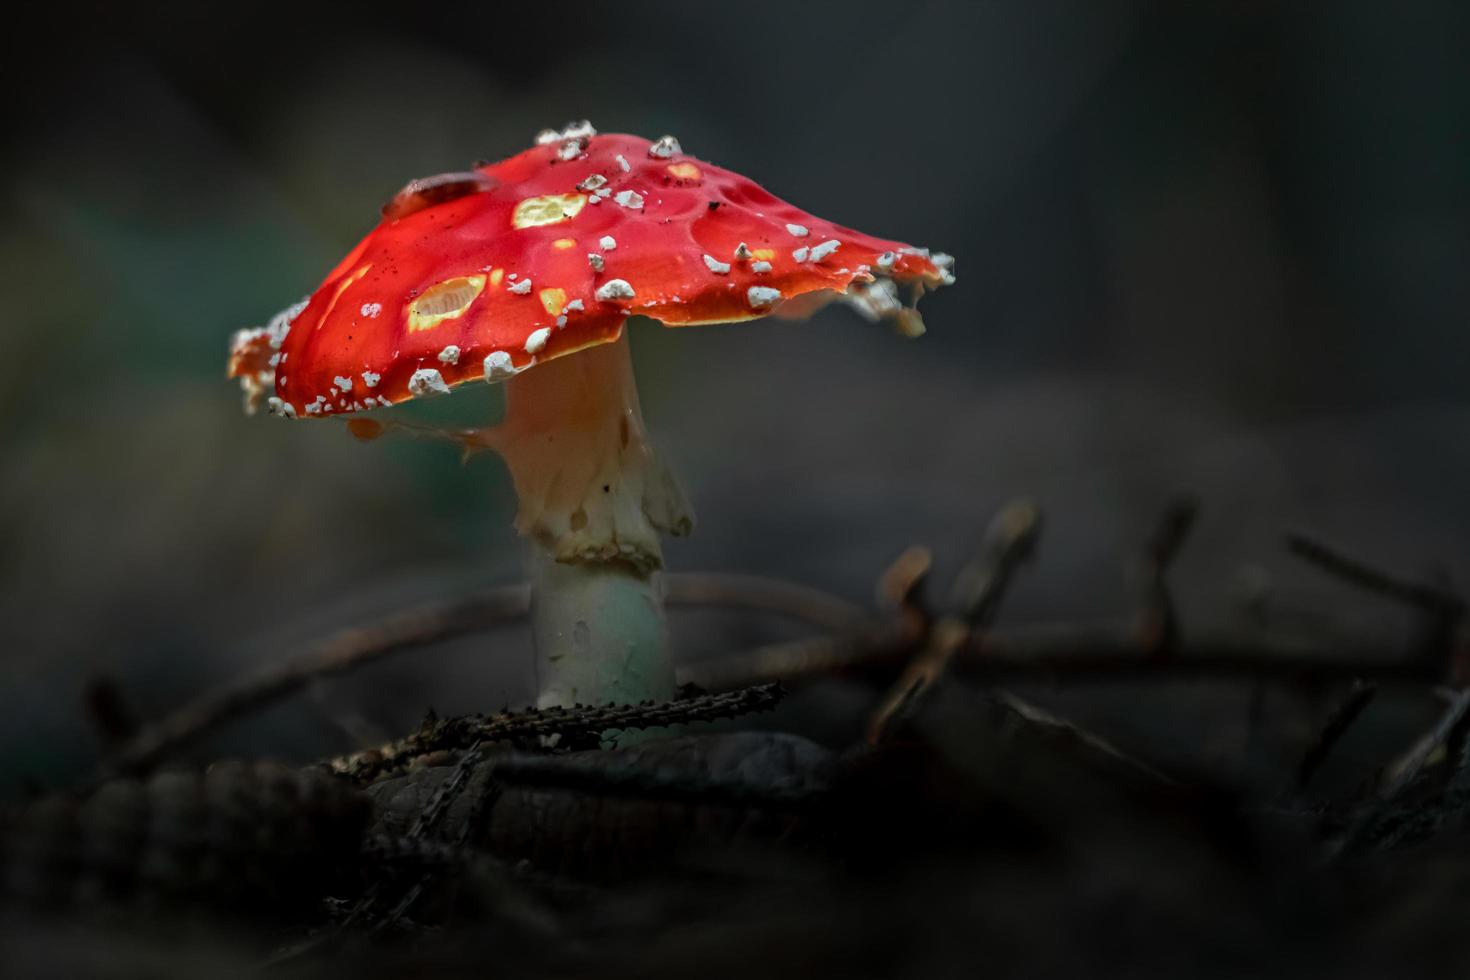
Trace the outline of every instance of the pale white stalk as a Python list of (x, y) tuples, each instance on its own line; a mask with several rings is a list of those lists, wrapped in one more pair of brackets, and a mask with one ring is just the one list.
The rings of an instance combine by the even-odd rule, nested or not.
[(507, 412), (503, 424), (478, 435), (477, 442), (501, 453), (512, 475), (519, 499), (517, 527), (527, 539), (538, 703), (542, 706), (668, 699), (674, 692), (674, 670), (668, 654), (658, 571), (663, 566), (659, 533), (687, 534), (693, 523), (683, 496), (647, 441), (633, 374), (626, 333), (615, 342), (598, 345), (535, 366), (506, 381)]
[(529, 542), (527, 563), (532, 589), (532, 626), (538, 706), (617, 703), (621, 704), (670, 699), (674, 693), (674, 673), (666, 642), (661, 583), (657, 573), (643, 573), (622, 562), (559, 563), (539, 543)]

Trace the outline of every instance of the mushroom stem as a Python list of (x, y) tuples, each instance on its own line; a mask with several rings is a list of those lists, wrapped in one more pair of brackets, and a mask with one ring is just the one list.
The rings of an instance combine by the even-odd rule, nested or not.
[(643, 573), (625, 562), (568, 563), (557, 561), (543, 546), (529, 541), (527, 565), (532, 588), (531, 614), (538, 707), (584, 703), (636, 703), (646, 700), (668, 700), (674, 693), (674, 670), (667, 651), (662, 589), (657, 573)]
[(506, 421), (481, 438), (504, 457), (519, 495), (518, 529), (527, 537), (539, 705), (628, 702), (672, 697), (675, 678), (667, 650), (658, 571), (663, 565), (659, 533), (685, 534), (693, 522), (681, 492), (648, 443), (634, 380), (626, 334), (617, 340), (543, 363), (506, 381)]

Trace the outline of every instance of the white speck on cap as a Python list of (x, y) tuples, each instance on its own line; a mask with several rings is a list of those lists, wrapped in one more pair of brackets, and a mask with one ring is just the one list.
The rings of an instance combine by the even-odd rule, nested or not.
[(790, 234), (797, 237), (803, 237), (809, 235), (809, 229), (805, 226), (793, 223), (788, 223), (784, 226)]
[(622, 171), (626, 173), (631, 171), (631, 167), (629, 163), (622, 154), (616, 154), (615, 159)]
[(643, 196), (632, 190), (626, 190), (618, 192), (613, 196), (616, 203), (625, 208), (634, 209), (642, 209), (644, 202)]
[(740, 242), (737, 246), (734, 252), (734, 259), (738, 261), (747, 261), (754, 255), (745, 242)]
[(528, 279), (522, 279), (507, 287), (508, 292), (520, 295), (528, 295), (532, 288), (532, 281)]
[(434, 394), (448, 394), (450, 389), (437, 369), (423, 368), (413, 372), (407, 384), (408, 391), (414, 396), (422, 396)]
[(555, 324), (558, 329), (564, 328), (568, 322), (568, 318), (564, 313), (556, 318)]
[(360, 309), (360, 315), (370, 318), (375, 318), (382, 312), (382, 304), (375, 302), (363, 304)]
[(584, 191), (594, 191), (602, 187), (607, 183), (607, 179), (603, 175), (598, 173), (594, 173), (589, 175), (577, 184), (576, 189)]
[(527, 353), (536, 354), (545, 347), (551, 332), (549, 328), (538, 328), (529, 335), (525, 341), (524, 348)]
[(610, 279), (595, 291), (595, 296), (599, 301), (606, 302), (621, 299), (632, 299), (635, 295), (634, 290), (626, 280), (618, 279)]
[(747, 289), (747, 298), (749, 305), (753, 308), (762, 308), (772, 306), (782, 298), (780, 290), (770, 287), (752, 286)]
[(461, 352), (459, 346), (451, 344), (447, 346), (439, 352), (438, 358), (441, 362), (452, 365), (457, 365)]
[(350, 377), (336, 376), (333, 380), (335, 385), (344, 392), (350, 392), (353, 387), (353, 383)]
[(513, 364), (510, 354), (504, 351), (495, 351), (486, 356), (483, 363), (485, 381), (491, 382), (500, 380), (515, 375), (517, 371)]
[(678, 140), (671, 135), (664, 135), (649, 146), (648, 155), (653, 158), (666, 159), (682, 151)]
[(599, 246), (604, 250), (614, 250), (617, 246), (617, 242), (612, 236), (608, 235), (609, 236), (603, 236), (599, 241)]
[(809, 254), (809, 258), (811, 262), (819, 262), (829, 255), (836, 251), (841, 244), (838, 240), (830, 239), (812, 247)]
[(751, 264), (751, 271), (758, 274), (763, 273), (767, 273), (772, 270), (772, 266), (770, 262), (761, 260), (763, 261), (757, 261)]
[(605, 266), (605, 260), (599, 253), (588, 253), (588, 260), (590, 268), (596, 272), (600, 272), (604, 270)]
[(570, 311), (574, 310), (581, 311), (585, 310), (585, 304), (581, 298), (576, 298), (566, 303), (563, 310)]
[(809, 247), (803, 246), (796, 249), (791, 253), (797, 263), (807, 262), (809, 255)]
[(707, 254), (703, 254), (703, 260), (710, 272), (719, 275), (729, 274), (731, 268), (730, 263), (721, 262)]
[(369, 388), (377, 387), (376, 386), (381, 378), (381, 374), (371, 371), (364, 371), (361, 376), (365, 385)]
[(876, 260), (875, 267), (882, 271), (887, 271), (892, 269), (896, 260), (896, 254), (890, 251), (882, 253)]

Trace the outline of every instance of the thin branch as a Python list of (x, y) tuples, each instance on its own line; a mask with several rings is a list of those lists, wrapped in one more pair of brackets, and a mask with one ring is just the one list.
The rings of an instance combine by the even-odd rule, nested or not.
[(434, 602), (393, 614), (373, 624), (345, 629), (298, 657), (288, 659), (235, 679), (199, 697), (159, 721), (148, 726), (105, 761), (104, 771), (109, 775), (138, 773), (150, 769), (166, 756), (231, 722), (281, 699), (316, 679), (352, 670), (397, 652), (475, 632), (525, 616), (529, 603), (529, 591), (524, 585), (497, 588), (446, 602)]
[(395, 773), (413, 759), (434, 751), (463, 749), (478, 743), (537, 738), (553, 735), (595, 734), (614, 729), (641, 729), (735, 717), (747, 713), (774, 709), (785, 694), (780, 685), (772, 684), (722, 694), (706, 695), (659, 703), (539, 709), (488, 716), (470, 716), (436, 720), (411, 735), (375, 749), (327, 760), (324, 764), (336, 774), (358, 782), (370, 782)]
[(1291, 553), (1321, 568), (1325, 571), (1361, 589), (1406, 603), (1436, 616), (1461, 617), (1466, 611), (1466, 602), (1458, 596), (1444, 589), (1403, 578), (1358, 558), (1346, 554), (1335, 547), (1305, 533), (1292, 531), (1286, 534), (1287, 546)]
[(1133, 628), (1141, 646), (1155, 656), (1171, 656), (1178, 643), (1180, 630), (1177, 613), (1169, 586), (1167, 572), (1183, 546), (1198, 514), (1198, 503), (1193, 497), (1180, 497), (1171, 501), (1165, 509), (1145, 546), (1142, 557), (1142, 578), (1139, 611)]
[(871, 620), (872, 613), (860, 605), (819, 589), (797, 583), (760, 576), (734, 573), (670, 573), (665, 576), (666, 601), (672, 605), (726, 607), (767, 612), (806, 622), (830, 631), (847, 630)]
[(929, 632), (926, 646), (911, 660), (870, 717), (866, 739), (869, 746), (885, 742), (916, 710), (926, 693), (941, 678), (957, 652), (975, 636), (988, 627), (1007, 592), (1016, 570), (1032, 553), (1041, 528), (1040, 510), (1027, 499), (1008, 503), (991, 522), (980, 556), (959, 575), (955, 589), (957, 613), (940, 619)]
[(1356, 677), (1348, 693), (1334, 709), (1318, 734), (1304, 754), (1297, 768), (1296, 785), (1298, 791), (1305, 789), (1340, 740), (1374, 699), (1379, 689), (1378, 684)]
[[(138, 732), (105, 760), (101, 777), (145, 772), (170, 755), (227, 724), (286, 697), (319, 678), (343, 673), (399, 652), (479, 632), (524, 618), (529, 608), (529, 587), (511, 584), (448, 601), (437, 601), (400, 611), (368, 625), (344, 629), (302, 654), (226, 682)], [(667, 598), (671, 605), (728, 607), (759, 610), (806, 621), (826, 630), (848, 630), (871, 618), (866, 609), (836, 596), (801, 584), (750, 575), (715, 573), (685, 573), (666, 576)]]
[[(1224, 634), (1196, 636), (1166, 659), (1153, 658), (1124, 622), (1102, 621), (1095, 623), (1027, 624), (994, 629), (956, 649), (951, 669), (969, 679), (986, 682), (1025, 681), (1068, 684), (1111, 681), (1166, 682), (1200, 679), (1352, 680), (1359, 677), (1379, 683), (1442, 683), (1442, 671), (1432, 663), (1407, 658), (1395, 647), (1287, 642), (1252, 635)], [(889, 624), (871, 633), (809, 639), (766, 646), (739, 654), (691, 663), (680, 670), (680, 679), (714, 692), (778, 679), (792, 686), (824, 677), (850, 674), (893, 673), (913, 654), (917, 640), (902, 624)]]
[(1392, 801), (1412, 783), (1435, 752), (1446, 745), (1454, 729), (1464, 721), (1470, 709), (1470, 687), (1458, 692), (1433, 728), (1402, 757), (1390, 766), (1380, 793), (1381, 800)]

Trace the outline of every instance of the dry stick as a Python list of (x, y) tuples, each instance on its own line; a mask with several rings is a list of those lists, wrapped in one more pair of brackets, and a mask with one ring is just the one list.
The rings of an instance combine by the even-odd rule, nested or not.
[(1463, 722), (1470, 711), (1470, 687), (1458, 692), (1444, 712), (1434, 728), (1427, 733), (1403, 756), (1389, 767), (1386, 780), (1380, 790), (1380, 798), (1385, 801), (1391, 801), (1413, 782), (1435, 751), (1445, 746), (1455, 728)]
[[(316, 679), (348, 671), (401, 651), (470, 634), (525, 617), (529, 606), (529, 590), (524, 584), (496, 588), (449, 601), (436, 601), (395, 613), (373, 624), (345, 629), (303, 654), (235, 679), (199, 697), (142, 730), (104, 761), (103, 776), (144, 772), (170, 754), (234, 720), (284, 698)], [(678, 605), (712, 605), (763, 610), (807, 621), (826, 629), (847, 630), (870, 617), (860, 606), (805, 585), (747, 575), (700, 573), (667, 576), (668, 602)]]
[(1168, 569), (1180, 551), (1197, 518), (1198, 502), (1192, 497), (1185, 496), (1174, 499), (1167, 505), (1145, 547), (1142, 558), (1143, 576), (1140, 610), (1133, 629), (1141, 647), (1151, 655), (1161, 657), (1172, 654), (1179, 639), (1179, 622), (1167, 579)]
[[(458, 760), (449, 778), (443, 782), (433, 797), (415, 819), (406, 836), (411, 839), (420, 839), (436, 828), (454, 801), (464, 792), (474, 770), (484, 759), (483, 743), (476, 742)], [(412, 883), (385, 917), (373, 925), (374, 932), (381, 933), (393, 928), (410, 910), (433, 879), (433, 875), (421, 875)], [(493, 796), (499, 794), (499, 783), (492, 783), (486, 792)], [(463, 846), (467, 841), (459, 840), (456, 844)]]
[[(1059, 683), (1127, 681), (1170, 682), (1200, 679), (1352, 680), (1360, 677), (1382, 683), (1434, 683), (1441, 678), (1435, 666), (1403, 657), (1401, 650), (1363, 646), (1345, 650), (1342, 644), (1311, 645), (1264, 640), (1254, 635), (1225, 634), (1197, 636), (1163, 660), (1151, 658), (1125, 622), (1026, 624), (1010, 628), (995, 628), (956, 649), (950, 670), (976, 681), (1029, 681)], [(744, 653), (701, 661), (681, 669), (680, 679), (717, 692), (778, 679), (790, 685), (838, 674), (894, 669), (915, 651), (915, 636), (901, 625), (889, 624), (870, 634), (818, 637), (761, 647)]]
[(231, 721), (283, 698), (316, 679), (351, 670), (402, 650), (467, 634), (524, 616), (529, 604), (528, 588), (518, 585), (494, 589), (446, 602), (432, 602), (391, 615), (373, 624), (343, 630), (300, 657), (288, 659), (229, 682), (187, 704), (145, 729), (107, 760), (104, 768), (110, 775), (146, 771), (170, 753)]
[(1378, 684), (1359, 678), (1355, 678), (1349, 692), (1333, 710), (1321, 730), (1305, 752), (1298, 766), (1296, 776), (1296, 787), (1298, 791), (1304, 790), (1346, 732), (1357, 720), (1375, 697), (1379, 689)]
[(835, 631), (848, 630), (870, 621), (873, 614), (862, 606), (816, 588), (793, 582), (753, 575), (729, 573), (674, 573), (666, 575), (665, 598), (669, 604), (689, 606), (720, 606), (768, 612), (807, 622), (824, 629)]
[(1458, 617), (1466, 612), (1466, 601), (1447, 590), (1402, 578), (1360, 559), (1346, 555), (1342, 551), (1303, 532), (1291, 531), (1286, 533), (1287, 548), (1297, 556), (1344, 580), (1368, 591), (1403, 602), (1435, 615)]
[(555, 734), (596, 733), (613, 729), (639, 729), (722, 719), (775, 708), (785, 694), (779, 684), (770, 684), (726, 693), (705, 695), (659, 703), (608, 706), (535, 709), (487, 717), (474, 716), (437, 720), (409, 736), (377, 748), (329, 760), (324, 763), (333, 773), (362, 783), (395, 773), (413, 759), (435, 751), (464, 749), (477, 743), (538, 738)]
[(1470, 708), (1470, 687), (1457, 692), (1435, 726), (1418, 741), (1404, 756), (1388, 767), (1387, 776), (1380, 785), (1376, 799), (1361, 807), (1329, 852), (1330, 858), (1339, 859), (1357, 852), (1368, 841), (1399, 795), (1412, 784), (1435, 751), (1446, 744), (1455, 730), (1464, 723)]
[(987, 530), (982, 555), (962, 572), (955, 586), (959, 614), (943, 617), (934, 627), (923, 650), (910, 662), (871, 716), (866, 736), (867, 745), (877, 745), (888, 739), (915, 710), (925, 694), (942, 675), (954, 656), (975, 634), (988, 626), (1006, 593), (1016, 568), (1032, 552), (1040, 527), (1040, 511), (1028, 500), (1012, 502), (1001, 510)]

